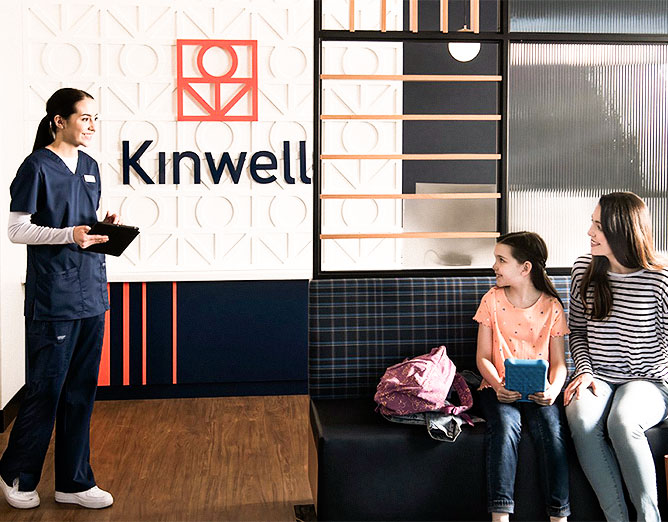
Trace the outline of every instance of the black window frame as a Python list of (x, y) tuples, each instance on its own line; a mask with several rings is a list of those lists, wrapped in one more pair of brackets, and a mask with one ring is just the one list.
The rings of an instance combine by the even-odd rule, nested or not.
[[(668, 44), (668, 34), (586, 33), (510, 32), (509, 27), (509, 0), (498, 0), (499, 18), (499, 32), (462, 33), (458, 32), (420, 31), (416, 33), (404, 31), (322, 30), (322, 0), (314, 0), (314, 81), (313, 156), (313, 279), (425, 277), (466, 276), (488, 276), (493, 273), (491, 269), (471, 268), (414, 269), (396, 270), (357, 270), (323, 271), (321, 267), (322, 253), (320, 236), (322, 203), (320, 198), (321, 184), (320, 174), (321, 136), (321, 55), (322, 43), (328, 41), (380, 41), (401, 42), (409, 40), (433, 42), (466, 41), (490, 42), (497, 44), (500, 51), (501, 86), (499, 90), (501, 117), (498, 139), (498, 149), (501, 154), (497, 184), (497, 191), (502, 194), (497, 203), (497, 231), (502, 234), (507, 232), (508, 206), (507, 148), (508, 126), (508, 94), (509, 50), (512, 43), (635, 44)], [(551, 267), (546, 270), (551, 275), (569, 275), (572, 267)]]

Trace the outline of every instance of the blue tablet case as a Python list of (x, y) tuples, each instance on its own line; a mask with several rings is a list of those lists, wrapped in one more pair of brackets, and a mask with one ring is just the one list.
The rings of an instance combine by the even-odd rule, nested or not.
[(515, 360), (505, 359), (504, 363), (505, 369), (505, 385), (506, 389), (520, 392), (523, 397), (518, 401), (529, 402), (528, 395), (546, 390), (547, 384), (547, 373), (548, 365), (547, 361), (541, 359), (535, 360)]

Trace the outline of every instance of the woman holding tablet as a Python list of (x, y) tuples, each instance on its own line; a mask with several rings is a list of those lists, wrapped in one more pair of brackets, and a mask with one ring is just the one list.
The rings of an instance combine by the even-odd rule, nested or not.
[(575, 376), (564, 392), (567, 417), (580, 462), (597, 496), (607, 520), (624, 521), (629, 519), (622, 486), (622, 478), (641, 521), (660, 521), (654, 461), (644, 432), (668, 417), (668, 272), (656, 253), (653, 245), (650, 216), (644, 202), (634, 193), (616, 192), (602, 196), (594, 210), (589, 231), (591, 254), (578, 258), (572, 270), (569, 325), (571, 330), (570, 347), (576, 366)]
[[(114, 500), (109, 493), (98, 488), (89, 461), (89, 432), (98, 375), (108, 298), (104, 255), (86, 251), (87, 246), (108, 241), (106, 236), (88, 235), (89, 224), (95, 223), (100, 196), (100, 177), (97, 162), (78, 148), (89, 144), (96, 130), (97, 108), (91, 95), (78, 89), (65, 88), (56, 91), (46, 103), (46, 115), (39, 124), (33, 151), (22, 163), (11, 185), (9, 236), (13, 242), (27, 244), (27, 267), (25, 291), (25, 318), (28, 371), (25, 397), (11, 432), (8, 445), (0, 461), (0, 488), (9, 504), (16, 508), (35, 508), (41, 503), (36, 489), (55, 422), (55, 498), (57, 502), (78, 504), (88, 508), (110, 507)], [(105, 222), (118, 223), (116, 214), (107, 214)]]

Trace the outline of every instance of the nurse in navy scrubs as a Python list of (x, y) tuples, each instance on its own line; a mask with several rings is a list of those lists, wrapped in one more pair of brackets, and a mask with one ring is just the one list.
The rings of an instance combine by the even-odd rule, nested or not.
[[(25, 397), (11, 432), (8, 445), (0, 461), (0, 486), (8, 503), (15, 508), (34, 508), (41, 502), (36, 491), (55, 422), (55, 502), (77, 504), (87, 508), (103, 508), (113, 504), (113, 495), (98, 488), (89, 461), (89, 433), (103, 340), (105, 312), (108, 308), (105, 255), (85, 251), (92, 244), (108, 241), (106, 236), (87, 235), (91, 224), (96, 223), (100, 192), (100, 175), (96, 161), (78, 148), (88, 145), (96, 131), (97, 109), (93, 97), (78, 89), (65, 88), (55, 92), (46, 103), (47, 114), (39, 125), (33, 151), (22, 163), (11, 185), (9, 235), (12, 242), (27, 244), (27, 269), (25, 291), (25, 317), (28, 372)], [(106, 213), (105, 222), (118, 223), (117, 215)]]

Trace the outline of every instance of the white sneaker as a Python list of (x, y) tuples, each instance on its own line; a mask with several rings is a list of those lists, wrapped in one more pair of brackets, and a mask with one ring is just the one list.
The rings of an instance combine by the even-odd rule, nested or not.
[(102, 490), (96, 486), (82, 492), (72, 493), (55, 492), (55, 501), (61, 503), (66, 503), (77, 504), (83, 507), (93, 509), (105, 508), (112, 505), (114, 500), (112, 496), (109, 492)]
[(40, 504), (40, 499), (36, 490), (30, 491), (19, 491), (19, 478), (15, 479), (12, 486), (7, 485), (4, 480), (0, 477), (0, 487), (9, 505), (15, 508), (22, 509), (28, 509), (38, 507)]

